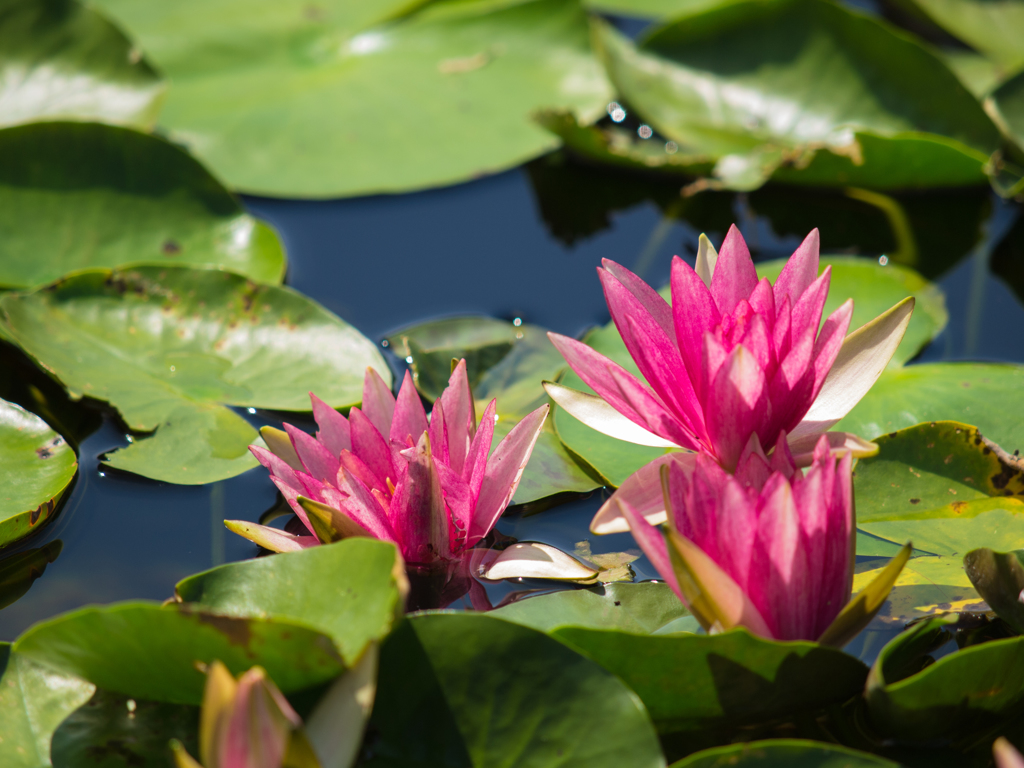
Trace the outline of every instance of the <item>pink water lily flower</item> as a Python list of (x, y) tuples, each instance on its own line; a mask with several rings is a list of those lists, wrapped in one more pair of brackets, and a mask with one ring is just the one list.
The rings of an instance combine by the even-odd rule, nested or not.
[(850, 452), (835, 458), (826, 437), (820, 437), (806, 475), (798, 469), (782, 434), (769, 460), (754, 435), (737, 463), (735, 474), (728, 474), (709, 454), (693, 454), (685, 464), (668, 464), (660, 470), (669, 523), (663, 535), (624, 499), (615, 500), (639, 544), (662, 576), (708, 631), (723, 631), (739, 625), (760, 636), (780, 640), (810, 640), (840, 646), (852, 639), (868, 622), (884, 601), (911, 551), (908, 545), (854, 602), (850, 602), (853, 574), (855, 533)]
[[(281, 768), (293, 738), (303, 738), (297, 734), (302, 722), (288, 702), (262, 668), (254, 666), (236, 681), (222, 662), (215, 661), (209, 666), (200, 721), (199, 750), (201, 764), (191, 757), (179, 742), (171, 742), (177, 768)], [(316, 762), (307, 760), (303, 765), (315, 766)]]
[(266, 428), (260, 431), (270, 450), (251, 445), (251, 449), (309, 533), (297, 536), (274, 528), (241, 521), (227, 521), (228, 528), (273, 551), (295, 550), (351, 536), (370, 536), (395, 543), (407, 564), (428, 565), (458, 560), (489, 533), (513, 497), (549, 410), (546, 404), (523, 418), (491, 452), (497, 402), (491, 400), (478, 423), (464, 359), (454, 368), (448, 386), (434, 405), (429, 422), (411, 377), (407, 372), (397, 398), (374, 370), (366, 370), (362, 408), (354, 407), (347, 418), (311, 394), (314, 415), (319, 428), (315, 438), (286, 423), (285, 432)]
[[(819, 436), (845, 416), (875, 382), (899, 346), (915, 303), (911, 296), (846, 337), (853, 309), (850, 299), (821, 323), (832, 267), (819, 274), (819, 235), (814, 229), (790, 258), (773, 286), (766, 277), (759, 280), (743, 237), (733, 225), (718, 254), (703, 235), (695, 269), (677, 256), (671, 266), (671, 306), (637, 275), (607, 259), (598, 271), (613, 322), (646, 382), (578, 340), (556, 334), (548, 335), (572, 368), (598, 396), (548, 382), (544, 385), (556, 404), (597, 431), (636, 444), (707, 452), (731, 472), (752, 434), (765, 446), (774, 446), (781, 433), (789, 434), (790, 446), (799, 463), (808, 461)], [(657, 476), (664, 459), (640, 470), (618, 491), (653, 522), (665, 519)], [(877, 447), (852, 435), (828, 432), (833, 450), (851, 450), (858, 456), (874, 454)], [(591, 530), (603, 533), (625, 530), (625, 523), (607, 504), (597, 515)]]

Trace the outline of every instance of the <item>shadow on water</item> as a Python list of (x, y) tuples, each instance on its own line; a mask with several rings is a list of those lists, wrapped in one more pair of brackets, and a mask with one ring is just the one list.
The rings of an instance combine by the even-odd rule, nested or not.
[[(787, 256), (813, 226), (821, 230), (823, 252), (889, 259), (913, 267), (945, 289), (952, 322), (919, 359), (980, 359), (1024, 361), (1024, 335), (1005, 332), (1024, 323), (1024, 219), (1009, 220), (1004, 237), (979, 248), (996, 205), (987, 189), (896, 195), (770, 187), (748, 194), (709, 192), (681, 198), (679, 183), (580, 166), (555, 153), (512, 171), (459, 186), (405, 195), (309, 202), (246, 198), (247, 209), (276, 226), (289, 252), (288, 283), (333, 310), (378, 342), (391, 330), (432, 317), (468, 313), (514, 318), (572, 335), (609, 319), (595, 271), (603, 257), (618, 260), (658, 286), (666, 282), (673, 253), (692, 260), (701, 231), (719, 243), (732, 222), (739, 224), (756, 260)], [(37, 535), (2, 555), (39, 559), (38, 551), (60, 540), (64, 548), (22, 597), (0, 611), (0, 639), (9, 640), (38, 620), (81, 605), (130, 598), (169, 598), (176, 580), (212, 565), (254, 556), (256, 547), (223, 529), (223, 518), (256, 520), (277, 502), (276, 491), (261, 469), (207, 487), (173, 486), (105, 469), (98, 457), (127, 443), (125, 427), (112, 412), (67, 400), (62, 391), (8, 346), (1, 347), (0, 395), (29, 405), (77, 443), (81, 459), (78, 480), (57, 519)], [(570, 551), (585, 540), (596, 554), (635, 548), (630, 536), (590, 537), (587, 526), (605, 491), (531, 515), (513, 509), (498, 525), (504, 535), (547, 542)], [(492, 605), (551, 585), (502, 583), (487, 587)], [(242, 412), (256, 425), (285, 419), (309, 428), (308, 417)], [(638, 580), (657, 576), (644, 558), (631, 565)]]

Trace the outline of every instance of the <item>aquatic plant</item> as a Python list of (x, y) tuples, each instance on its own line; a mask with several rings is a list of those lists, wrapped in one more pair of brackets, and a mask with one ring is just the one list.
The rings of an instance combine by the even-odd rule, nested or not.
[(374, 369), (366, 370), (362, 408), (352, 408), (347, 418), (310, 394), (319, 430), (315, 438), (287, 423), (284, 431), (265, 428), (261, 432), (270, 450), (255, 446), (250, 448), (309, 532), (301, 536), (243, 521), (225, 521), (230, 529), (272, 551), (289, 551), (353, 536), (370, 536), (395, 543), (407, 564), (426, 565), (456, 561), (487, 536), (511, 500), (549, 410), (547, 404), (525, 416), (491, 452), (497, 401), (491, 400), (478, 422), (464, 359), (453, 368), (449, 384), (434, 405), (429, 422), (411, 377), (407, 372), (397, 398)]
[(664, 578), (706, 629), (717, 633), (740, 625), (763, 637), (781, 640), (812, 640), (841, 647), (867, 625), (889, 591), (911, 551), (908, 544), (883, 575), (888, 585), (866, 610), (862, 604), (840, 618), (850, 601), (853, 573), (855, 535), (850, 451), (839, 457), (832, 455), (827, 437), (820, 437), (806, 475), (798, 469), (782, 432), (770, 459), (764, 455), (756, 435), (751, 437), (732, 475), (726, 472), (708, 453), (696, 454), (686, 465), (672, 464), (660, 468), (668, 524), (664, 536), (622, 497), (615, 500), (641, 547)]

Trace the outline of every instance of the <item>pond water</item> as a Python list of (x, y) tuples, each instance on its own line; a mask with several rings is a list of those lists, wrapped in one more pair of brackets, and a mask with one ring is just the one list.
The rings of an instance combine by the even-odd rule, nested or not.
[[(949, 326), (921, 355), (920, 360), (979, 359), (1024, 362), (1024, 306), (1024, 226), (1019, 207), (995, 201), (985, 189), (898, 196), (898, 214), (890, 203), (856, 200), (840, 192), (802, 191), (773, 185), (750, 195), (712, 192), (681, 199), (678, 185), (576, 166), (556, 154), (512, 171), (451, 188), (404, 195), (317, 202), (246, 199), (247, 208), (279, 229), (290, 257), (287, 283), (317, 300), (377, 341), (401, 326), (443, 315), (478, 314), (515, 318), (573, 336), (609, 319), (595, 271), (603, 257), (620, 261), (657, 286), (666, 282), (673, 253), (692, 260), (702, 230), (718, 243), (733, 220), (740, 226), (756, 260), (787, 256), (814, 225), (821, 229), (823, 253), (856, 254), (908, 264), (943, 286), (951, 318)], [(257, 547), (223, 529), (224, 518), (255, 520), (276, 502), (276, 491), (262, 468), (206, 487), (175, 486), (101, 468), (98, 456), (128, 443), (125, 429), (112, 415), (69, 404), (8, 347), (2, 353), (9, 399), (29, 384), (41, 388), (56, 407), (74, 408), (80, 428), (80, 473), (58, 518), (38, 535), (11, 550), (18, 553), (60, 539), (64, 549), (23, 597), (0, 611), (0, 640), (11, 640), (36, 621), (85, 604), (130, 599), (166, 599), (180, 578), (219, 563), (255, 556)], [(586, 538), (588, 521), (606, 493), (600, 492), (526, 517), (513, 508), (498, 526), (503, 534), (552, 544), (570, 550)], [(631, 536), (590, 537), (594, 553), (634, 548)], [(503, 583), (487, 588), (494, 604), (519, 592), (551, 585)], [(301, 416), (243, 411), (254, 424), (279, 424), (281, 418), (309, 427)], [(642, 559), (632, 564), (638, 580), (654, 578), (653, 569)], [(404, 364), (390, 355), (396, 374)]]

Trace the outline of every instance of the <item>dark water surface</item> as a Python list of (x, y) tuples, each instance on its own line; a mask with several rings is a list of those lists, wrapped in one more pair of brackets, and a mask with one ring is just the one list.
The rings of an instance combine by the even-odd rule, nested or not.
[[(741, 227), (756, 259), (786, 257), (813, 226), (821, 228), (823, 251), (904, 261), (944, 287), (951, 324), (920, 357), (927, 360), (966, 359), (1024, 361), (1024, 306), (1024, 227), (1017, 210), (994, 201), (986, 189), (900, 196), (904, 234), (895, 237), (891, 210), (832, 192), (810, 192), (774, 187), (747, 195), (707, 193), (683, 200), (678, 185), (570, 166), (556, 154), (514, 171), (451, 188), (406, 195), (323, 202), (246, 199), (247, 208), (279, 229), (290, 257), (287, 283), (332, 309), (375, 341), (404, 325), (443, 315), (478, 313), (514, 318), (572, 335), (609, 319), (594, 269), (603, 257), (616, 259), (658, 286), (667, 280), (672, 253), (692, 259), (699, 232), (706, 231), (717, 245), (733, 220)], [(2, 395), (16, 400), (30, 383), (46, 391), (55, 407), (67, 407), (80, 425), (80, 474), (57, 521), (10, 552), (29, 550), (60, 538), (64, 550), (22, 598), (0, 611), (0, 640), (12, 640), (32, 623), (85, 604), (137, 598), (165, 599), (180, 578), (219, 563), (255, 556), (255, 546), (223, 529), (223, 518), (256, 519), (276, 502), (276, 491), (261, 468), (207, 487), (174, 486), (102, 469), (97, 457), (126, 443), (126, 432), (115, 416), (60, 402), (60, 395), (8, 348), (0, 353)], [(586, 527), (604, 492), (527, 517), (512, 511), (499, 525), (503, 533), (568, 548), (589, 537)], [(627, 534), (590, 539), (594, 552), (620, 551), (635, 546)], [(542, 585), (499, 584), (489, 590), (494, 603), (513, 592)], [(280, 414), (245, 413), (255, 424), (278, 423)], [(654, 572), (642, 559), (633, 565), (638, 579), (653, 578)]]

